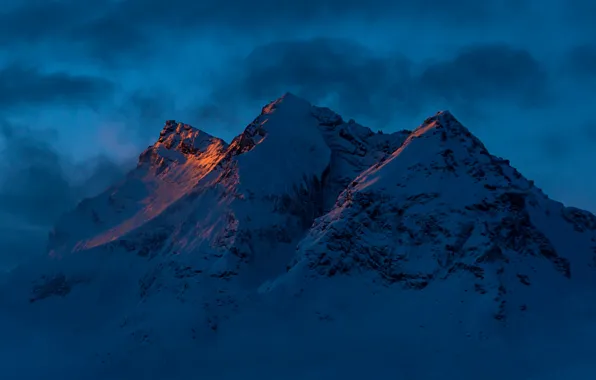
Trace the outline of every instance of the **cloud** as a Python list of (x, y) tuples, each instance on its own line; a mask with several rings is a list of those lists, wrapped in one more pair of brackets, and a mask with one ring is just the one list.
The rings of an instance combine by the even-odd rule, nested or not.
[(290, 90), (313, 101), (332, 96), (337, 98), (337, 102), (352, 110), (352, 115), (368, 115), (378, 112), (378, 106), (385, 106), (387, 102), (395, 102), (397, 106), (407, 107), (419, 102), (414, 97), (415, 84), (410, 69), (411, 63), (404, 57), (398, 55), (389, 58), (377, 56), (365, 47), (355, 42), (343, 39), (316, 38), (309, 40), (287, 41), (276, 42), (256, 47), (243, 62), (240, 86), (246, 97), (256, 99), (268, 99)]
[(25, 66), (17, 64), (12, 64), (0, 68), (0, 108), (20, 106), (60, 105), (95, 105), (102, 101), (112, 94), (114, 87), (113, 83), (104, 78), (87, 75), (76, 75), (63, 72), (44, 72), (39, 67)]
[(3, 137), (5, 148), (2, 154), (3, 169), (2, 194), (0, 198), (0, 207), (5, 213), (12, 214), (18, 213), (24, 218), (33, 222), (43, 224), (51, 222), (61, 210), (69, 206), (73, 195), (67, 179), (64, 174), (59, 155), (49, 145), (46, 141), (47, 137), (42, 135), (38, 137), (30, 133), (20, 131), (14, 126), (5, 124), (3, 128)]
[(539, 137), (537, 142), (542, 150), (545, 158), (551, 161), (559, 162), (567, 158), (571, 155), (572, 151), (571, 146), (573, 142), (569, 140), (566, 136), (562, 135), (559, 133), (547, 133)]
[(583, 136), (581, 135), (580, 134), (580, 138), (584, 137), (585, 138), (586, 138), (589, 143), (595, 145), (596, 147), (596, 121), (590, 120), (588, 121), (583, 123), (581, 128), (581, 132), (583, 132)]
[(48, 231), (59, 216), (76, 205), (82, 198), (93, 195), (104, 189), (123, 175), (124, 171), (123, 165), (112, 161), (104, 157), (95, 157), (83, 163), (76, 162), (56, 150), (52, 144), (57, 136), (56, 131), (35, 131), (23, 126), (3, 122), (0, 131), (0, 138), (3, 148), (0, 154), (0, 242), (0, 269), (19, 263), (34, 255), (43, 254)]
[[(447, 16), (460, 20), (467, 20), (471, 21), (496, 17), (490, 12), (503, 11), (504, 7), (498, 3), (512, 5), (525, 2), (506, 1), (502, 2), (488, 2), (481, 5), (472, 0), (461, 0), (453, 1), (448, 4), (440, 0), (425, 0), (414, 2), (403, 0), (392, 1), (386, 0), (371, 0), (367, 1), (351, 0), (307, 0), (300, 2), (280, 2), (272, 0), (260, 0), (252, 2), (237, 0), (227, 0), (221, 1), (209, 0), (198, 2), (190, 0), (172, 0), (166, 3), (156, 0), (129, 0), (119, 2), (119, 6), (113, 8), (113, 12), (125, 16), (136, 15), (137, 22), (150, 23), (158, 25), (200, 26), (209, 27), (227, 25), (231, 28), (244, 28), (250, 26), (258, 28), (264, 24), (270, 25), (291, 23), (296, 24), (323, 19), (333, 19), (339, 16), (356, 15), (365, 18), (376, 18), (399, 14), (409, 17), (422, 14)], [(256, 19), (263, 20), (261, 24), (253, 22)]]
[[(596, 14), (596, 3), (591, 0), (561, 0), (561, 4), (557, 10), (560, 14), (562, 20), (574, 28), (578, 28), (583, 32), (592, 32), (596, 31), (596, 26), (593, 21), (593, 15)], [(589, 34), (585, 36), (588, 40), (592, 39), (591, 35)]]
[(525, 107), (540, 105), (547, 101), (549, 93), (549, 79), (546, 71), (539, 62), (529, 51), (515, 48), (502, 44), (488, 44), (471, 46), (463, 49), (451, 60), (440, 61), (431, 65), (425, 69), (420, 78), (422, 87), (450, 102), (461, 102), (474, 103), (480, 100), (521, 102)]
[(582, 80), (588, 79), (592, 80), (596, 79), (596, 44), (584, 44), (582, 45), (573, 47), (569, 52), (567, 63), (570, 73), (576, 78)]
[[(151, 92), (145, 91), (135, 91), (126, 96), (124, 100), (117, 106), (113, 118), (125, 123), (128, 131), (133, 131), (133, 135), (121, 136), (126, 138), (136, 140), (140, 139), (144, 142), (156, 139), (157, 135), (156, 128), (162, 125), (163, 122), (168, 119), (180, 118), (175, 102), (176, 94), (164, 89), (155, 89)], [(125, 133), (124, 128), (120, 128), (123, 135)]]
[[(243, 60), (239, 70), (232, 71), (227, 80), (216, 85), (211, 98), (215, 104), (233, 104), (232, 98), (237, 98), (235, 103), (242, 104), (253, 101), (256, 105), (272, 99), (286, 91), (291, 91), (316, 103), (326, 103), (355, 118), (363, 117), (374, 121), (381, 126), (396, 116), (411, 120), (420, 119), (440, 108), (457, 108), (472, 116), (480, 115), (484, 107), (491, 107), (495, 101), (523, 108), (543, 106), (549, 102), (550, 81), (545, 69), (530, 52), (503, 44), (472, 45), (456, 51), (452, 57), (447, 56), (429, 63), (413, 61), (399, 53), (379, 54), (352, 40), (333, 38), (315, 38), (298, 40), (278, 41), (258, 46)], [(218, 107), (208, 103), (205, 110), (211, 113), (231, 113), (229, 107)]]
[(448, 25), (452, 28), (474, 25), (484, 25), (510, 19), (526, 10), (531, 0), (508, 0), (480, 2), (472, 0), (458, 0), (447, 2), (440, 0), (367, 0), (310, 0), (281, 2), (272, 0), (245, 1), (239, 0), (206, 0), (202, 1), (184, 0), (88, 0), (84, 2), (71, 0), (47, 1), (24, 0), (0, 12), (0, 43), (13, 46), (50, 44), (60, 46), (70, 54), (74, 53), (73, 47), (94, 57), (109, 60), (117, 60), (125, 56), (148, 54), (155, 51), (155, 44), (169, 44), (174, 39), (230, 30), (238, 39), (238, 31), (242, 32), (242, 38), (267, 35), (275, 28), (277, 35), (284, 35), (303, 28), (336, 23), (340, 20), (357, 20), (373, 24), (380, 21), (396, 23), (416, 19), (425, 24), (431, 18), (433, 24)]

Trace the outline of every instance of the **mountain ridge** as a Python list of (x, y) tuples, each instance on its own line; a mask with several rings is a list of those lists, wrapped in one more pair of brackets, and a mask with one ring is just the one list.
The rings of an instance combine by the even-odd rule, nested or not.
[[(480, 198), (477, 203), (462, 202), (462, 189), (450, 188), (449, 205), (460, 207), (445, 213), (475, 212), (487, 216), (503, 209), (519, 214), (508, 217), (511, 225), (498, 227), (510, 235), (520, 233), (519, 217), (531, 226), (530, 217), (524, 213), (528, 196), (538, 197), (533, 204), (549, 199), (505, 160), (491, 155), (482, 143), (448, 111), (442, 111), (426, 119), (417, 129), (389, 134), (376, 133), (351, 121), (346, 123), (341, 116), (327, 108), (317, 107), (289, 93), (263, 107), (261, 113), (230, 144), (186, 124), (168, 120), (156, 143), (141, 154), (139, 165), (149, 161), (148, 170), (167, 184), (168, 193), (160, 201), (166, 204), (161, 207), (143, 207), (136, 216), (136, 223), (125, 220), (131, 227), (118, 237), (117, 229), (110, 228), (101, 240), (94, 239), (88, 245), (76, 243), (73, 250), (87, 249), (103, 244), (135, 251), (138, 244), (132, 244), (137, 229), (173, 208), (197, 192), (212, 191), (214, 186), (225, 189), (218, 199), (225, 203), (221, 211), (228, 217), (226, 222), (219, 221), (221, 231), (208, 239), (212, 248), (230, 251), (219, 258), (218, 271), (225, 276), (237, 275), (240, 263), (254, 260), (257, 254), (252, 246), (252, 233), (277, 236), (273, 245), (296, 244), (304, 231), (316, 229), (318, 218), (344, 210), (346, 204), (353, 204), (355, 195), (370, 200), (370, 194), (386, 193), (388, 186), (402, 188), (416, 180), (418, 188), (426, 188), (434, 176), (437, 188), (448, 178), (455, 178), (470, 189), (482, 182), (481, 192), (498, 193), (497, 198), (470, 194), (469, 198)], [(558, 255), (549, 240), (532, 227), (528, 227), (540, 242), (536, 252), (545, 257), (566, 277), (571, 277), (569, 260)], [(256, 199), (273, 212), (271, 219), (280, 218), (284, 223), (255, 222), (249, 214), (233, 205)], [(169, 240), (171, 245), (176, 243), (166, 237), (173, 229), (167, 225), (163, 233), (138, 232), (139, 236), (151, 235), (140, 255), (156, 255), (169, 249), (162, 240)], [(427, 193), (411, 194), (398, 202), (423, 204), (442, 197), (439, 192), (428, 189)], [(563, 220), (588, 220), (582, 225), (590, 225), (589, 213), (562, 208)], [(399, 273), (407, 283), (419, 280), (413, 287), (423, 287), (432, 274)], [(388, 170), (396, 171), (402, 177), (397, 183), (383, 184), (388, 180), (393, 183), (394, 176), (377, 175)], [(460, 250), (466, 241), (448, 243), (443, 249)], [(176, 184), (183, 184), (178, 195), (170, 196), (169, 189)], [(498, 256), (503, 248), (494, 243), (488, 251)], [(473, 222), (469, 222), (462, 230), (471, 233)], [(369, 144), (374, 139), (382, 140), (381, 147)], [(396, 206), (391, 212), (404, 213), (404, 209)], [(297, 168), (296, 163), (310, 159), (308, 163)], [(277, 161), (275, 165), (263, 164), (273, 159)], [(289, 260), (290, 252), (281, 256)], [(347, 175), (346, 166), (354, 171)], [(380, 272), (385, 278), (392, 277), (384, 272)], [(294, 232), (289, 233), (283, 224)], [(410, 235), (421, 232), (408, 231)]]
[[(73, 353), (100, 378), (139, 376), (137, 366), (148, 376), (183, 378), (199, 369), (212, 376), (235, 378), (245, 371), (268, 372), (250, 367), (252, 347), (238, 351), (241, 342), (270, 342), (258, 347), (272, 357), (288, 350), (310, 366), (345, 346), (367, 349), (390, 360), (381, 366), (391, 373), (392, 357), (405, 369), (421, 355), (436, 363), (462, 362), (458, 375), (469, 369), (455, 354), (463, 349), (482, 369), (493, 364), (489, 359), (518, 339), (531, 339), (595, 311), (586, 301), (596, 285), (596, 217), (587, 211), (566, 207), (550, 199), (505, 160), (490, 154), (483, 144), (447, 110), (430, 117), (414, 130), (383, 134), (287, 93), (271, 103), (230, 143), (182, 123), (167, 120), (157, 142), (140, 154), (138, 166), (121, 181), (94, 198), (83, 201), (57, 223), (47, 245), (51, 257), (15, 270), (0, 289), (0, 300), (24, 329), (44, 325), (67, 335), (64, 351)], [(349, 375), (371, 369), (355, 357), (347, 362), (328, 360)], [(410, 372), (424, 379), (435, 379), (445, 366), (430, 367), (422, 363)], [(374, 342), (390, 336), (411, 346), (379, 346)], [(234, 357), (239, 369), (216, 365), (229, 355)], [(520, 369), (513, 365), (506, 374), (520, 378)], [(282, 365), (275, 376), (290, 376)], [(92, 347), (76, 351), (82, 340)], [(33, 330), (60, 336), (37, 327)], [(60, 372), (60, 360), (53, 370)]]

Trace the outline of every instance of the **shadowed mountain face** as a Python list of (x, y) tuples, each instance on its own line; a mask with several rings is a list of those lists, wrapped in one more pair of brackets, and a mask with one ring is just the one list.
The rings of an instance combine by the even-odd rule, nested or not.
[[(9, 363), (21, 379), (37, 378), (41, 370), (65, 378), (187, 378), (191, 375), (217, 379), (245, 377), (286, 379), (379, 376), (426, 379), (444, 377), (498, 379), (504, 376), (549, 378), (554, 370), (567, 374), (569, 359), (543, 350), (559, 343), (583, 353), (596, 351), (584, 344), (596, 335), (590, 318), (596, 311), (590, 296), (596, 288), (596, 217), (585, 211), (566, 207), (550, 199), (503, 159), (496, 157), (446, 110), (427, 119), (417, 129), (389, 134), (378, 133), (288, 93), (263, 108), (261, 114), (230, 144), (185, 124), (168, 120), (156, 143), (142, 153), (137, 166), (124, 180), (93, 198), (85, 200), (58, 221), (48, 241), (48, 258), (17, 269), (6, 278), (0, 294), (10, 330), (6, 348), (18, 339), (22, 344), (5, 354), (35, 356), (35, 366), (14, 360)], [(39, 358), (39, 339), (49, 342), (60, 341), (55, 356)]]

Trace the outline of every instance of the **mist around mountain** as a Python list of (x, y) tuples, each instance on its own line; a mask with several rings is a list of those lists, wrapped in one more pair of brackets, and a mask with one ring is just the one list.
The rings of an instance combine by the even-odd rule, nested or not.
[(97, 196), (87, 198), (58, 220), (47, 242), (48, 256), (19, 267), (2, 278), (0, 289), (1, 327), (0, 360), (8, 379), (186, 379), (194, 376), (212, 379), (302, 379), (386, 377), (402, 379), (584, 379), (595, 375), (596, 306), (592, 300), (596, 286), (596, 217), (589, 212), (565, 206), (550, 198), (502, 158), (495, 156), (448, 111), (438, 112), (415, 129), (387, 134), (379, 133), (289, 93), (263, 107), (260, 115), (229, 143), (184, 123), (168, 120), (156, 142), (141, 154), (136, 168)]

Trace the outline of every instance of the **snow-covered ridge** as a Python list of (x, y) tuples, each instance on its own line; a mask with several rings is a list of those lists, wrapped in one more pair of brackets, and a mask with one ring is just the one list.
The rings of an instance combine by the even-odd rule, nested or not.
[[(519, 255), (541, 257), (551, 262), (555, 270), (569, 278), (571, 274), (569, 259), (559, 253), (547, 236), (533, 221), (531, 217), (542, 218), (554, 211), (557, 219), (570, 214), (569, 210), (551, 201), (505, 161), (490, 155), (482, 143), (464, 127), (448, 112), (441, 112), (427, 120), (407, 137), (404, 143), (389, 156), (361, 173), (341, 194), (335, 207), (332, 211), (316, 221), (307, 237), (302, 242), (294, 266), (306, 265), (317, 273), (329, 276), (364, 269), (378, 272), (380, 279), (392, 282), (403, 282), (409, 287), (424, 288), (435, 278), (444, 278), (460, 270), (470, 271), (483, 279), (487, 270), (484, 263), (503, 274), (504, 267), (492, 263), (518, 261), (528, 264), (530, 259), (519, 260)], [(582, 213), (573, 219), (582, 226), (592, 225)], [(584, 263), (588, 263), (587, 250), (576, 257)]]
[[(57, 223), (47, 247), (52, 258), (15, 271), (0, 295), (10, 308), (22, 311), (29, 323), (52, 323), (61, 327), (77, 325), (82, 337), (104, 348), (89, 354), (90, 366), (115, 371), (122, 362), (151, 363), (138, 350), (159, 357), (162, 348), (198, 353), (225, 334), (235, 348), (234, 334), (251, 334), (252, 326), (276, 321), (262, 330), (266, 336), (276, 335), (267, 328), (298, 329), (307, 324), (306, 336), (315, 340), (332, 330), (336, 319), (339, 337), (382, 315), (387, 318), (367, 334), (419, 332), (412, 340), (441, 336), (446, 340), (476, 347), (507, 328), (524, 332), (531, 326), (548, 325), (545, 315), (562, 317), (576, 305), (568, 301), (596, 287), (596, 217), (586, 211), (566, 207), (548, 197), (504, 159), (491, 155), (483, 144), (448, 111), (439, 112), (411, 131), (381, 134), (289, 93), (268, 104), (231, 144), (183, 123), (167, 121), (156, 143), (140, 154), (138, 166), (123, 180), (95, 198), (85, 200)], [(296, 314), (279, 316), (281, 305)], [(71, 314), (60, 313), (61, 308), (75, 309)], [(553, 304), (553, 293), (564, 303)], [(387, 307), (399, 299), (399, 307)]]
[[(307, 243), (310, 235), (329, 223), (328, 219), (339, 216), (355, 238), (354, 230), (367, 226), (348, 212), (359, 198), (378, 204), (390, 214), (404, 214), (408, 203), (419, 209), (425, 203), (437, 204), (432, 214), (422, 212), (434, 234), (441, 232), (439, 226), (447, 224), (466, 232), (468, 238), (479, 228), (473, 220), (484, 219), (485, 224), (500, 210), (510, 214), (497, 216), (500, 221), (511, 219), (513, 224), (506, 227), (519, 230), (519, 220), (527, 220), (526, 205), (555, 204), (504, 160), (489, 154), (484, 145), (447, 111), (439, 112), (414, 130), (387, 134), (375, 133), (351, 120), (346, 123), (339, 115), (327, 108), (316, 107), (289, 93), (265, 106), (258, 117), (230, 144), (183, 123), (168, 120), (157, 141), (140, 156), (139, 166), (126, 181), (93, 200), (84, 201), (66, 223), (58, 224), (55, 235), (50, 239), (50, 250), (57, 255), (56, 236), (69, 233), (70, 244), (64, 244), (60, 256), (70, 249), (79, 250), (121, 240), (131, 241), (130, 234), (144, 236), (153, 232), (144, 231), (160, 219), (171, 219), (174, 211), (204, 193), (221, 193), (219, 203), (227, 222), (203, 227), (211, 232), (202, 235), (213, 249), (238, 250), (238, 236), (253, 235), (257, 231), (286, 235), (281, 242), (294, 244), (313, 225), (298, 249)], [(170, 254), (180, 243), (170, 237), (178, 227), (168, 225), (154, 254)], [(590, 225), (590, 214), (574, 212), (557, 205), (561, 219), (579, 225)], [(537, 246), (562, 272), (569, 273), (567, 258), (545, 252), (555, 250), (546, 242)], [(250, 261), (261, 254), (253, 246), (254, 236), (242, 245), (246, 251), (235, 255)], [(407, 230), (414, 242), (405, 243), (402, 237), (392, 243), (403, 249), (407, 244), (421, 245), (422, 235), (432, 232)], [(72, 227), (72, 218), (81, 219), (76, 225), (95, 224), (80, 237), (90, 237), (81, 241)], [(463, 242), (446, 242), (429, 250), (445, 251), (445, 246), (464, 246)], [(264, 220), (254, 221), (255, 214), (246, 210), (259, 205)], [(543, 242), (542, 233), (533, 230), (528, 239)], [(326, 255), (330, 253), (324, 238), (316, 237)], [(383, 239), (391, 239), (396, 230), (382, 231)], [(481, 233), (495, 244), (494, 230)], [(449, 229), (444, 231), (446, 236), (461, 235)], [(278, 246), (280, 237), (266, 243)], [(128, 190), (132, 183), (144, 190)], [(439, 265), (442, 259), (433, 256), (431, 260)], [(97, 201), (109, 207), (92, 207)], [(222, 241), (229, 241), (222, 245), (221, 235), (230, 236)]]

